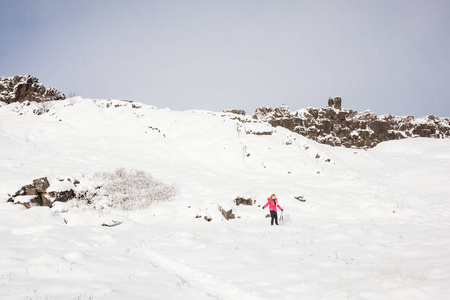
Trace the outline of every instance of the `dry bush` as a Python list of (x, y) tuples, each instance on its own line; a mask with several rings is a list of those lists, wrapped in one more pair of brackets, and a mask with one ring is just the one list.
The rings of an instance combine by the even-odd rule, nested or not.
[(128, 171), (123, 168), (119, 168), (112, 172), (95, 173), (92, 179), (94, 184), (89, 188), (81, 190), (77, 194), (77, 198), (83, 200), (88, 204), (92, 205), (97, 209), (103, 209), (108, 207), (121, 210), (127, 210), (127, 211), (146, 208), (150, 206), (152, 203), (169, 200), (177, 193), (173, 186), (167, 185), (156, 180), (147, 172), (140, 170), (134, 170)]

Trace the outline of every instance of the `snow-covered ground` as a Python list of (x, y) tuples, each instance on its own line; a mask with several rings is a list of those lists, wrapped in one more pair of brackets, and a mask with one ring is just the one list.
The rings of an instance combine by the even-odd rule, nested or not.
[[(67, 100), (42, 104), (1, 104), (0, 113), (0, 299), (319, 299), (447, 299), (450, 292), (450, 140), (410, 139), (383, 143), (368, 151), (332, 147), (318, 144), (283, 128), (273, 128), (264, 123), (254, 123), (249, 116), (240, 122), (235, 115), (202, 111), (173, 111), (125, 101), (72, 98)], [(7, 202), (9, 196), (36, 178), (46, 176), (53, 185), (65, 178), (84, 180), (96, 172), (111, 171), (121, 167), (148, 171), (158, 180), (175, 186), (178, 192), (173, 201), (153, 204), (150, 208), (133, 212), (84, 210), (67, 203), (29, 209)], [(279, 226), (271, 226), (261, 207), (272, 193), (276, 194), (285, 213)], [(254, 206), (236, 206), (233, 201), (238, 196), (257, 200)], [(233, 210), (237, 218), (227, 222), (218, 210), (218, 206)], [(99, 226), (112, 221), (124, 222), (116, 227)], [(273, 132), (269, 135), (245, 134), (251, 132)], [(32, 111), (37, 109), (49, 111), (39, 116)], [(302, 195), (306, 202), (295, 200)]]

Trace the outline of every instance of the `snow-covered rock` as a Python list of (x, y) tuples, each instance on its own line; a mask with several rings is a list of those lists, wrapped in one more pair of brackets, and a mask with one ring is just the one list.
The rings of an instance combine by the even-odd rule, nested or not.
[(0, 102), (8, 103), (29, 101), (42, 102), (56, 100), (62, 100), (66, 98), (64, 94), (54, 88), (46, 86), (38, 82), (38, 78), (27, 75), (23, 76), (17, 75), (13, 77), (0, 77)]
[(342, 100), (340, 97), (328, 99), (328, 108), (309, 108), (297, 111), (291, 111), (284, 105), (277, 108), (263, 107), (256, 110), (253, 118), (268, 122), (274, 126), (281, 126), (321, 143), (336, 146), (340, 146), (358, 148), (372, 148), (382, 142), (412, 137), (446, 138), (450, 138), (450, 118), (441, 118), (434, 116), (429, 116), (416, 119), (412, 116), (406, 116), (402, 117), (389, 115), (385, 115), (379, 116), (369, 110), (359, 113), (353, 110), (346, 110), (341, 108)]
[[(450, 234), (450, 185), (450, 139), (405, 139), (386, 142), (366, 151), (320, 144), (297, 133), (248, 116), (204, 111), (173, 111), (125, 101), (72, 98), (51, 102), (46, 113), (34, 114), (39, 102), (0, 104), (0, 299), (200, 299), (359, 299), (446, 299), (450, 291)], [(159, 202), (144, 209), (125, 211), (112, 208), (94, 210), (81, 205), (79, 201), (55, 202), (52, 207), (26, 207), (8, 202), (8, 195), (37, 178), (47, 177), (50, 185), (46, 190), (65, 188), (79, 179), (82, 186), (93, 173), (111, 171), (119, 168), (144, 170), (160, 181), (176, 187), (177, 193), (171, 201)], [(280, 226), (271, 226), (261, 207), (274, 192), (284, 210)], [(306, 119), (320, 131), (319, 110), (303, 112), (314, 116)], [(237, 205), (235, 198), (253, 199), (253, 206)], [(16, 201), (26, 203), (31, 197), (23, 196)], [(222, 211), (236, 217), (227, 221)], [(366, 125), (364, 134), (372, 134)]]

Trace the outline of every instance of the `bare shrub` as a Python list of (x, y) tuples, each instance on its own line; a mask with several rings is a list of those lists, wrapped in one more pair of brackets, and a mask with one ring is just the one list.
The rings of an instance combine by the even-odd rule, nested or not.
[(132, 210), (147, 208), (154, 202), (168, 201), (177, 193), (173, 186), (167, 185), (156, 180), (147, 172), (140, 170), (134, 170), (128, 171), (123, 168), (119, 168), (112, 172), (95, 173), (93, 177), (93, 185), (89, 188), (82, 190), (77, 193), (77, 198), (84, 201), (88, 204), (93, 205), (97, 210), (109, 207), (116, 209), (129, 211)]

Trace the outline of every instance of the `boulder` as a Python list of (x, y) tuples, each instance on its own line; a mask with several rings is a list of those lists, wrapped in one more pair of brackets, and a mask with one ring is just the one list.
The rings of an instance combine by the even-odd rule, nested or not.
[(341, 97), (335, 97), (334, 99), (330, 97), (328, 100), (328, 106), (336, 109), (341, 110), (342, 101)]
[(222, 214), (226, 220), (235, 219), (235, 215), (232, 213), (232, 209), (228, 210), (223, 209), (220, 205), (219, 210)]
[(338, 119), (342, 121), (346, 119), (347, 115), (347, 112), (346, 111), (342, 111), (342, 110), (338, 112)]
[(234, 201), (237, 206), (242, 205), (252, 206), (253, 204), (253, 200), (250, 198), (246, 199), (241, 197), (237, 197)]
[(47, 189), (50, 185), (50, 184), (47, 178), (45, 177), (41, 177), (43, 178), (35, 179), (33, 181), (33, 185), (38, 193), (46, 193)]
[(338, 115), (337, 114), (336, 110), (330, 107), (329, 106), (326, 110), (326, 117), (327, 115), (329, 119), (333, 119), (333, 118)]
[(335, 97), (334, 100), (334, 107), (339, 110), (341, 110), (342, 105), (342, 101), (341, 97)]
[(323, 134), (328, 134), (332, 131), (333, 127), (333, 123), (329, 120), (327, 119), (323, 119), (320, 124), (316, 125), (316, 126), (320, 131)]
[(295, 119), (290, 118), (288, 119), (284, 119), (280, 120), (280, 126), (281, 126), (288, 129), (294, 132), (295, 126), (296, 128)]
[(311, 127), (307, 129), (307, 134), (308, 138), (314, 139), (318, 137), (319, 133), (319, 132), (316, 127)]
[(390, 125), (387, 121), (383, 120), (374, 120), (370, 122), (369, 121), (368, 127), (374, 131), (375, 135), (379, 135), (382, 134), (386, 135), (391, 126)]

